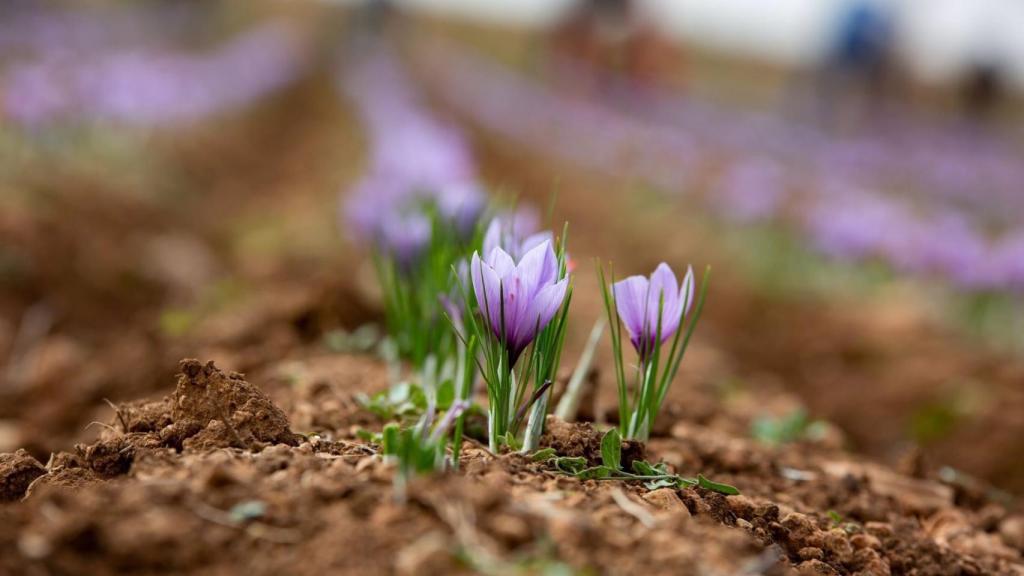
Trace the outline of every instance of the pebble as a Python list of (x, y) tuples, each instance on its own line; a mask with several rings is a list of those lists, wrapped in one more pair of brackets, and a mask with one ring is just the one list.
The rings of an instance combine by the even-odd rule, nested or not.
[(833, 529), (824, 534), (824, 548), (843, 563), (849, 562), (853, 555), (853, 548), (845, 533), (840, 529)]
[(872, 522), (866, 522), (864, 526), (866, 532), (880, 539), (890, 537), (893, 535), (892, 528), (888, 523), (871, 521)]
[(850, 542), (856, 550), (862, 549), (881, 550), (881, 543), (879, 539), (873, 535), (862, 533), (858, 533), (850, 538)]
[(733, 495), (725, 497), (731, 511), (738, 517), (743, 518), (747, 518), (754, 515), (755, 507), (753, 503), (748, 497), (741, 495)]
[(833, 575), (837, 575), (840, 573), (826, 563), (820, 560), (813, 559), (801, 563), (798, 567), (798, 573), (802, 575), (812, 576)]
[(531, 539), (532, 533), (528, 524), (523, 518), (507, 513), (500, 513), (490, 519), (490, 524), (493, 534), (502, 540), (508, 543), (519, 544), (527, 542)]
[(781, 523), (785, 528), (791, 532), (793, 537), (796, 538), (814, 533), (817, 528), (809, 517), (800, 513), (794, 512), (788, 514), (782, 519)]
[(824, 552), (820, 548), (812, 547), (803, 547), (798, 552), (798, 556), (803, 560), (824, 560)]
[(46, 538), (41, 535), (33, 533), (25, 533), (18, 539), (18, 548), (22, 555), (31, 560), (38, 560), (46, 557), (50, 555), (52, 551), (52, 545)]
[(676, 490), (671, 488), (661, 488), (644, 494), (642, 498), (649, 504), (660, 511), (672, 514), (679, 514), (687, 517), (691, 516), (690, 512), (686, 506), (679, 498), (676, 494)]
[(999, 533), (1004, 543), (1019, 550), (1024, 551), (1024, 516), (1012, 516), (1003, 520), (999, 526)]

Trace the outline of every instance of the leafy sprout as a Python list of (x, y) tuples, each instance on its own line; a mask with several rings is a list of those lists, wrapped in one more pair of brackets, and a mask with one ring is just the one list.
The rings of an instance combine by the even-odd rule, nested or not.
[(754, 438), (766, 444), (774, 446), (805, 440), (814, 440), (822, 438), (826, 432), (826, 424), (822, 421), (810, 419), (805, 409), (799, 408), (788, 415), (780, 418), (760, 417), (751, 424), (751, 433)]
[(550, 463), (558, 472), (584, 480), (642, 482), (647, 489), (652, 490), (668, 487), (678, 489), (690, 487), (698, 487), (727, 495), (736, 495), (740, 493), (738, 489), (730, 485), (713, 481), (700, 474), (695, 478), (689, 478), (670, 473), (665, 462), (654, 464), (640, 460), (634, 460), (631, 465), (631, 471), (627, 471), (622, 467), (621, 454), (622, 438), (617, 428), (613, 428), (602, 437), (601, 446), (602, 464), (590, 467), (587, 458), (560, 456), (550, 447), (536, 452), (532, 457), (534, 461)]

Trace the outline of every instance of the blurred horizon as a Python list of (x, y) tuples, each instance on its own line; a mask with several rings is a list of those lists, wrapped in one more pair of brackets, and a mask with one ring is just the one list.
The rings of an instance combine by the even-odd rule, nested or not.
[[(845, 12), (858, 5), (869, 5), (890, 17), (895, 25), (896, 57), (905, 63), (917, 80), (930, 84), (951, 84), (964, 76), (973, 64), (984, 63), (1004, 67), (1013, 90), (1024, 94), (1024, 17), (1024, 3), (1013, 0), (780, 0), (772, 2), (753, 0), (639, 0), (631, 3), (643, 19), (670, 38), (695, 44), (728, 55), (803, 69), (820, 65), (828, 56), (831, 40), (840, 26)], [(478, 23), (546, 30), (554, 26), (574, 8), (586, 3), (579, 0), (515, 0), (507, 2), (487, 2), (476, 0), (390, 0), (394, 6), (444, 17), (464, 18)], [(363, 6), (379, 0), (326, 0), (340, 5)]]

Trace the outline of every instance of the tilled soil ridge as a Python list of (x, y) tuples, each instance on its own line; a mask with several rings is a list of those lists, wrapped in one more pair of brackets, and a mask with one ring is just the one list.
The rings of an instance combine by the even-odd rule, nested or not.
[[(291, 431), (288, 414), (239, 374), (221, 372), (212, 363), (184, 360), (174, 393), (162, 400), (122, 404), (97, 442), (54, 455), (45, 467), (23, 453), (0, 455), (0, 484), (9, 503), (0, 507), (1, 574), (109, 574), (165, 572), (279, 574), (530, 574), (568, 568), (584, 574), (1024, 574), (1024, 519), (1019, 510), (990, 501), (985, 495), (929, 476), (909, 476), (845, 453), (835, 446), (806, 442), (772, 448), (721, 429), (682, 420), (645, 446), (629, 447), (636, 458), (665, 461), (673, 471), (690, 476), (700, 473), (737, 486), (744, 494), (731, 497), (697, 488), (648, 490), (639, 484), (575, 479), (519, 454), (493, 455), (473, 438), (461, 448), (461, 470), (412, 482), (405, 503), (395, 501), (391, 468), (382, 461), (374, 444), (359, 440), (352, 428), (324, 428), (304, 437)], [(332, 397), (353, 392), (331, 386), (366, 360), (334, 355), (289, 360), (317, 381), (277, 383), (271, 395), (304, 412), (313, 397), (341, 411), (360, 413), (358, 405), (333, 402)], [(563, 454), (594, 458), (595, 426), (551, 420), (543, 443)], [(339, 414), (340, 427), (353, 419)]]

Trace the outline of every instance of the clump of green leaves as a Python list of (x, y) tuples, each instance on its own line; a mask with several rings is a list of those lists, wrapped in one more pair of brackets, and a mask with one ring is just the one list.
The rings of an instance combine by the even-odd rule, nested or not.
[(558, 456), (553, 449), (549, 448), (535, 452), (533, 456), (534, 461), (549, 462), (558, 472), (585, 480), (610, 480), (642, 482), (645, 487), (651, 490), (667, 487), (676, 488), (699, 487), (728, 495), (739, 495), (739, 490), (731, 485), (715, 482), (701, 475), (696, 478), (689, 478), (670, 473), (665, 462), (654, 464), (639, 460), (633, 460), (630, 471), (623, 470), (621, 458), (621, 450), (622, 438), (617, 428), (613, 428), (603, 436), (601, 444), (602, 464), (597, 466), (589, 466), (586, 458)]
[[(383, 429), (380, 436), (382, 453), (386, 461), (394, 462), (397, 467), (395, 482), (400, 495), (404, 495), (404, 487), (411, 477), (445, 469), (447, 462), (446, 457), (450, 431), (469, 404), (463, 401), (456, 401), (452, 405), (435, 425), (433, 411), (427, 412), (416, 426), (403, 428), (397, 423), (389, 423)], [(457, 453), (452, 460), (457, 460)]]
[[(649, 279), (635, 275), (616, 283), (613, 271), (606, 277), (603, 267), (598, 265), (598, 275), (610, 331), (619, 403), (619, 419), (621, 432), (626, 438), (647, 440), (670, 387), (678, 371), (704, 307), (711, 267), (706, 268), (693, 314), (688, 313), (693, 302), (695, 279), (692, 269), (688, 269), (681, 284), (667, 264), (661, 263)], [(637, 354), (637, 361), (632, 387), (627, 380), (623, 346), (623, 325)]]
[(422, 369), (431, 358), (444, 360), (455, 356), (456, 336), (445, 317), (443, 298), (452, 294), (457, 283), (456, 268), (480, 243), (479, 231), (469, 239), (464, 239), (448, 222), (436, 216), (436, 210), (428, 206), (423, 209), (430, 215), (431, 229), (429, 241), (421, 256), (409, 262), (404, 262), (385, 252), (377, 251), (374, 256), (375, 269), (382, 292), (388, 334), (393, 341), (401, 358), (411, 363), (414, 369)]
[(324, 345), (333, 352), (344, 353), (366, 353), (370, 352), (379, 345), (381, 338), (378, 327), (373, 324), (365, 324), (352, 331), (341, 329), (330, 330), (324, 334), (323, 339)]
[(768, 445), (777, 446), (799, 441), (810, 440), (818, 440), (824, 437), (826, 430), (826, 425), (823, 421), (811, 419), (804, 409), (800, 408), (795, 410), (787, 416), (775, 418), (771, 417), (759, 417), (751, 425), (751, 435), (756, 439)]
[(359, 393), (356, 397), (357, 401), (366, 409), (384, 421), (393, 420), (415, 420), (421, 417), (429, 407), (428, 394), (433, 394), (436, 408), (440, 410), (447, 410), (455, 399), (454, 383), (450, 380), (443, 380), (435, 391), (428, 391), (421, 385), (415, 382), (405, 381), (400, 382), (388, 389), (371, 396)]

